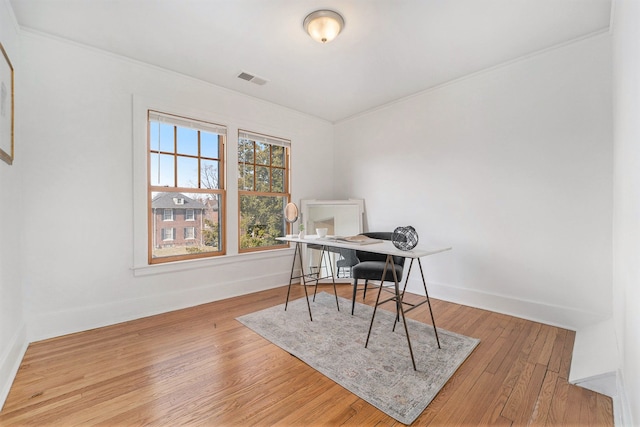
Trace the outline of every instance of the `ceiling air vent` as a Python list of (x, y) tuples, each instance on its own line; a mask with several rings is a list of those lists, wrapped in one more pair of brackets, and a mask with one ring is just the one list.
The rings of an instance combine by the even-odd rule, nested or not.
[(267, 80), (249, 73), (242, 71), (237, 77), (244, 80), (254, 83), (258, 85), (263, 85), (267, 83)]

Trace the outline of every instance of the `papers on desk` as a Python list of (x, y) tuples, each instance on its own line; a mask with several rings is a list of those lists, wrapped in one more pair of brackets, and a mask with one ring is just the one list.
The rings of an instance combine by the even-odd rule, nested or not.
[(362, 245), (373, 244), (382, 242), (382, 240), (378, 239), (371, 238), (367, 236), (359, 234), (361, 235), (349, 236), (328, 236), (322, 239), (317, 240), (325, 240), (355, 244)]

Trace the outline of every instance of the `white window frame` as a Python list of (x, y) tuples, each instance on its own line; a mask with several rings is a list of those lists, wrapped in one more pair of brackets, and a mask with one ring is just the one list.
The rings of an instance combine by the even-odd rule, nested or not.
[(195, 240), (195, 228), (194, 226), (190, 226), (188, 227), (184, 227), (184, 240)]
[[(168, 228), (162, 228), (162, 241), (174, 241), (175, 239), (175, 233), (176, 229), (172, 227)], [(167, 237), (168, 231), (170, 231), (170, 237)]]
[[(133, 183), (133, 252), (131, 267), (134, 276), (143, 277), (158, 274), (168, 274), (183, 271), (189, 271), (195, 268), (206, 268), (234, 264), (248, 259), (267, 262), (289, 256), (293, 252), (293, 248), (270, 251), (260, 251), (240, 254), (238, 250), (239, 244), (237, 237), (238, 200), (237, 195), (237, 137), (239, 129), (251, 128), (255, 131), (266, 134), (287, 136), (293, 145), (296, 137), (290, 137), (291, 130), (276, 128), (265, 128), (249, 120), (237, 120), (221, 114), (201, 102), (196, 107), (144, 95), (134, 94), (132, 98), (133, 122), (133, 165), (132, 169)], [(222, 256), (173, 263), (149, 264), (148, 259), (149, 236), (148, 231), (148, 149), (147, 145), (148, 117), (148, 110), (161, 111), (179, 116), (190, 117), (194, 119), (222, 124), (227, 127), (227, 140), (225, 156), (225, 181), (227, 185), (226, 214), (227, 254)]]

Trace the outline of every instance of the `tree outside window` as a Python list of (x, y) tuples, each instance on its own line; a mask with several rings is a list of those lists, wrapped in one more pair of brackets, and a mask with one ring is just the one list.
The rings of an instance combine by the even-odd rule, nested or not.
[(238, 183), (240, 210), (239, 229), (240, 252), (244, 252), (281, 247), (288, 245), (275, 239), (285, 235), (287, 230), (283, 212), (285, 205), (290, 201), (289, 182), (289, 141), (248, 132), (240, 131), (238, 141)]

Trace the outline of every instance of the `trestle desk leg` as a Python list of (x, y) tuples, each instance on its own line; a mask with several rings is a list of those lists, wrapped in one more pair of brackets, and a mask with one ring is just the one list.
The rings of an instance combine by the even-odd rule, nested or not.
[[(417, 370), (413, 353), (407, 325), (403, 307), (402, 298), (399, 289), (399, 285), (397, 277), (395, 268), (393, 264), (393, 258), (389, 254), (386, 261), (391, 263), (393, 269), (392, 271), (394, 279), (395, 290), (397, 306), (402, 316), (403, 323), (408, 344), (412, 362), (414, 370)], [(395, 328), (395, 321), (394, 326)]]
[(301, 243), (296, 242), (296, 246), (294, 252), (291, 271), (289, 284), (287, 293), (287, 297), (285, 305), (285, 311), (286, 311), (288, 304), (292, 282), (294, 277), (293, 274), (295, 264), (296, 254), (297, 254), (300, 262), (301, 270), (301, 277), (303, 281), (303, 285), (310, 318), (311, 321), (313, 321), (312, 316), (306, 285), (306, 278), (304, 272), (304, 268), (302, 260), (302, 254)]
[(331, 261), (331, 257), (329, 252), (327, 252), (328, 254), (328, 262), (330, 270), (334, 292), (335, 298), (336, 300), (337, 310), (340, 311), (339, 302), (338, 298), (336, 285), (334, 272), (333, 267), (333, 265)]
[(322, 247), (320, 260), (319, 262), (318, 271), (315, 275), (315, 284), (314, 289), (313, 300), (315, 303), (315, 299), (320, 276), (321, 276), (322, 266), (322, 264), (324, 260), (325, 250), (325, 246), (323, 245)]
[(295, 264), (296, 256), (299, 247), (299, 243), (296, 243), (296, 245), (294, 251), (294, 256), (292, 262), (290, 276), (289, 285), (288, 287), (286, 300), (285, 305), (285, 311), (287, 310), (289, 298), (290, 296), (291, 287), (294, 276), (293, 277)]
[[(403, 301), (404, 296), (408, 282), (411, 272), (414, 259), (415, 258), (411, 258), (411, 259), (408, 271), (405, 277), (405, 280), (403, 288), (401, 295), (401, 301)], [(396, 318), (396, 323), (394, 323), (394, 327), (393, 327), (392, 331), (395, 331), (395, 327), (397, 322), (399, 322), (399, 317), (398, 312)]]
[(306, 284), (306, 277), (304, 273), (304, 268), (302, 256), (302, 251), (301, 244), (299, 243), (297, 244), (301, 246), (300, 247), (298, 251), (299, 260), (301, 268), (301, 274), (303, 282), (303, 286), (304, 290), (310, 318), (311, 321), (313, 321), (311, 311), (308, 295)]
[(436, 339), (437, 340), (438, 348), (441, 348), (438, 335), (434, 317), (428, 293), (425, 279), (422, 266), (419, 257), (418, 259), (418, 263), (420, 270), (422, 278), (424, 288), (427, 301), (428, 304), (433, 326)]
[[(391, 265), (394, 280), (395, 294), (396, 307), (397, 313), (395, 317), (402, 316), (403, 323), (413, 366), (414, 370), (417, 370), (413, 353), (409, 334), (402, 304), (398, 281), (395, 269), (392, 256), (388, 254), (385, 264), (385, 266), (383, 270), (382, 279), (373, 312), (367, 339), (364, 347), (367, 348), (373, 324), (382, 289), (388, 266)], [(395, 320), (394, 322), (394, 329), (395, 327)]]
[(374, 321), (375, 316), (379, 302), (380, 297), (384, 281), (384, 277), (386, 276), (387, 267), (387, 263), (385, 263), (385, 266), (383, 270), (382, 279), (383, 279), (380, 284), (378, 293), (374, 307), (372, 315), (369, 329), (367, 337), (365, 344), (365, 348), (367, 348), (370, 337), (371, 332)]
[(338, 297), (337, 294), (337, 290), (335, 280), (334, 272), (331, 260), (330, 251), (327, 250), (327, 246), (323, 245), (321, 255), (319, 268), (315, 280), (315, 285), (314, 290), (313, 301), (315, 301), (320, 273), (322, 270), (322, 263), (325, 258), (325, 254), (327, 258), (325, 265), (328, 265), (328, 271), (331, 275), (336, 302), (338, 311), (340, 310)]

